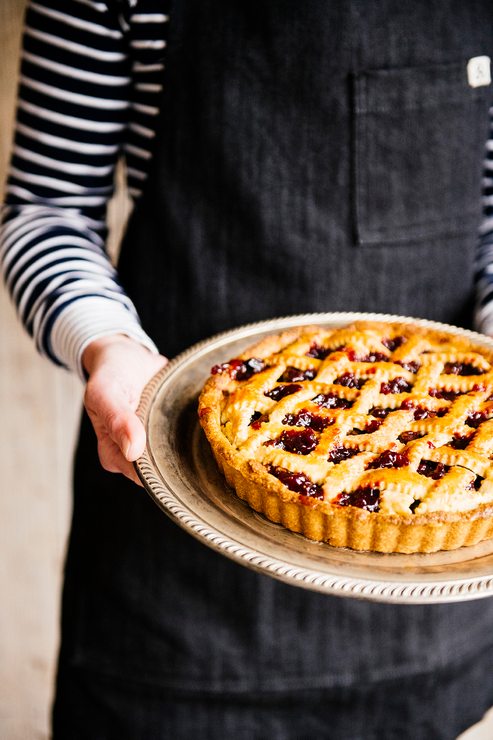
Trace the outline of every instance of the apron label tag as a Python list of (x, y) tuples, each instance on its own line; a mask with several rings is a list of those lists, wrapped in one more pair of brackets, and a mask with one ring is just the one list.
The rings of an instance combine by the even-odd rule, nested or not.
[(490, 57), (486, 56), (479, 56), (470, 59), (467, 64), (467, 72), (468, 82), (471, 87), (476, 87), (489, 85), (491, 82), (490, 61)]

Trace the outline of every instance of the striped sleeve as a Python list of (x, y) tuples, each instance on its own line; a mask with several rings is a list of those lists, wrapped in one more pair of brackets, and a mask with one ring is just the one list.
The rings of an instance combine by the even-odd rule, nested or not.
[(161, 12), (162, 4), (156, 0), (97, 2), (93, 0), (31, 0), (27, 10), (21, 68), (15, 137), (7, 186), (1, 237), (3, 275), (20, 317), (41, 352), (57, 363), (82, 373), (79, 360), (87, 343), (106, 334), (123, 333), (157, 351), (141, 327), (133, 304), (123, 290), (105, 251), (107, 202), (113, 194), (115, 165), (123, 152), (127, 161), (129, 190), (136, 199), (142, 194), (152, 153), (161, 90), (167, 16)]
[(477, 330), (485, 334), (493, 334), (493, 106), (490, 110), (490, 136), (487, 142), (483, 181), (483, 220), (480, 232), (475, 270), (476, 292), (476, 299), (475, 326)]

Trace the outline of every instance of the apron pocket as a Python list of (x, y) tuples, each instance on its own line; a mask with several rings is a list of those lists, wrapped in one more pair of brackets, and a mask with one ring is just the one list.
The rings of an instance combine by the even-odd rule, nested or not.
[(468, 83), (465, 62), (455, 64), (363, 72), (354, 76), (354, 206), (357, 243), (361, 245), (395, 244), (463, 232), (479, 223), (481, 215), (481, 177), (485, 144), (488, 134), (488, 114), (490, 86), (471, 88)]

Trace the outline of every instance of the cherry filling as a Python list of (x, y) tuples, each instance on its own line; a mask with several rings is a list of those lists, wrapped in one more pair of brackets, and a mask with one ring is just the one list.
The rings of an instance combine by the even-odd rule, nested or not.
[(429, 418), (433, 418), (437, 416), (437, 412), (424, 408), (419, 407), (415, 409), (414, 416), (414, 420), (423, 420)]
[(300, 494), (323, 500), (323, 488), (312, 482), (309, 477), (302, 473), (291, 472), (283, 468), (270, 465), (266, 466), (268, 472), (277, 478), (289, 489)]
[(475, 412), (471, 412), (466, 420), (466, 425), (473, 428), (478, 428), (480, 424), (488, 418), (486, 413), (477, 411)]
[(260, 429), (262, 423), (266, 422), (269, 418), (267, 414), (261, 414), (261, 412), (255, 411), (252, 416), (250, 422), (251, 427), (256, 430)]
[(358, 454), (360, 450), (348, 448), (337, 447), (330, 451), (328, 458), (328, 461), (337, 464)]
[(405, 444), (407, 444), (410, 442), (420, 438), (424, 436), (421, 432), (409, 431), (404, 431), (398, 438), (399, 441)]
[(335, 419), (319, 416), (307, 410), (302, 410), (296, 414), (288, 414), (283, 418), (282, 423), (291, 426), (300, 426), (313, 429), (317, 432), (321, 432), (330, 425), (334, 423)]
[(419, 464), (417, 470), (418, 473), (434, 480), (438, 480), (442, 478), (448, 471), (451, 468), (439, 462), (435, 462), (426, 460), (422, 460)]
[(390, 394), (396, 394), (404, 392), (410, 392), (412, 388), (402, 376), (399, 376), (389, 381), (382, 383), (380, 389), (380, 393), (387, 395)]
[(392, 352), (406, 342), (407, 338), (403, 336), (399, 336), (392, 339), (390, 338), (382, 338), (381, 343), (388, 349)]
[(407, 362), (397, 361), (394, 363), (400, 366), (407, 371), (416, 374), (421, 367), (421, 363), (417, 361), (413, 361)]
[(255, 358), (251, 358), (247, 360), (232, 360), (226, 363), (215, 365), (211, 370), (212, 375), (228, 373), (231, 379), (240, 381), (247, 380), (257, 373), (262, 371), (265, 367), (265, 363), (263, 360)]
[(367, 487), (363, 488), (360, 488), (350, 493), (340, 493), (334, 502), (342, 506), (353, 506), (365, 509), (371, 512), (377, 512), (379, 509), (380, 489), (376, 488)]
[(309, 380), (313, 380), (318, 372), (313, 369), (309, 369), (302, 371), (291, 366), (286, 368), (286, 369), (280, 378), (279, 378), (278, 382), (287, 382), (287, 383), (304, 381)]
[(263, 442), (264, 446), (274, 446), (285, 450), (289, 452), (301, 455), (307, 455), (317, 446), (318, 440), (312, 429), (306, 428), (301, 431), (291, 430), (283, 431), (279, 437), (274, 440)]
[(406, 455), (388, 450), (380, 454), (377, 459), (372, 462), (368, 467), (368, 469), (393, 468), (399, 468), (408, 465), (409, 461)]
[(381, 425), (382, 425), (383, 421), (383, 419), (374, 419), (366, 424), (366, 428), (365, 429), (366, 433), (372, 433), (378, 430)]
[(462, 450), (466, 449), (466, 448), (474, 435), (475, 434), (471, 434), (467, 436), (454, 436), (452, 440), (448, 444), (455, 449)]
[[(310, 347), (309, 351), (304, 355), (311, 358), (323, 360), (331, 353), (338, 350), (333, 350), (329, 348), (324, 347), (314, 342)], [(338, 348), (339, 350), (343, 348)]]
[(454, 362), (452, 363), (446, 363), (444, 367), (444, 374), (453, 374), (463, 376), (468, 376), (481, 375), (486, 372), (469, 364), (464, 364), (460, 362)]
[(414, 420), (422, 420), (428, 418), (434, 418), (435, 416), (442, 417), (448, 412), (448, 408), (442, 408), (437, 411), (431, 410), (421, 407), (414, 407), (414, 403), (412, 399), (405, 399), (401, 406), (401, 409), (408, 410), (415, 408), (414, 416)]
[(385, 419), (392, 410), (392, 409), (389, 408), (375, 407), (370, 411), (371, 415), (377, 418), (381, 419)]
[(329, 409), (335, 408), (342, 409), (347, 409), (352, 407), (353, 404), (354, 403), (340, 398), (333, 393), (329, 393), (327, 394), (320, 394), (313, 398), (312, 401), (315, 404), (321, 407)]
[(450, 390), (452, 391), (440, 390), (431, 388), (429, 391), (429, 395), (434, 398), (443, 399), (450, 401), (453, 401), (459, 396), (464, 394), (460, 391), (458, 391)]
[(471, 482), (467, 487), (466, 485), (466, 490), (479, 490), (480, 487), (484, 479), (484, 478), (478, 475), (475, 480)]
[(301, 386), (296, 384), (288, 385), (281, 384), (268, 391), (263, 394), (275, 401), (279, 401), (285, 397), (294, 393), (295, 393), (301, 389)]
[(367, 379), (361, 378), (357, 378), (352, 372), (347, 372), (342, 375), (334, 381), (334, 384), (344, 386), (350, 388), (355, 388), (359, 389), (363, 386)]
[(372, 352), (358, 361), (367, 363), (382, 362), (389, 362), (389, 357), (382, 353), (376, 352)]

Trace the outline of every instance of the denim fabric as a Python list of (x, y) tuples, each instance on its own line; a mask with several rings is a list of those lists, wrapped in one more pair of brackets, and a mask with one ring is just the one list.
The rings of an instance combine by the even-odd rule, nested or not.
[[(172, 355), (208, 335), (242, 323), (284, 314), (336, 310), (385, 311), (465, 323), (471, 282), (476, 217), (480, 218), (480, 172), (488, 124), (488, 89), (477, 92), (463, 83), (468, 58), (492, 53), (493, 3), (485, 0), (409, 0), (363, 0), (239, 2), (182, 0), (173, 3), (158, 147), (146, 193), (134, 213), (122, 251), (120, 273), (148, 331), (166, 355)], [(493, 600), (426, 606), (389, 605), (330, 597), (285, 585), (237, 565), (195, 541), (167, 519), (141, 490), (98, 468), (93, 437), (85, 421), (76, 465), (74, 520), (67, 567), (61, 664), (63, 670), (96, 671), (113, 680), (131, 680), (172, 692), (189, 691), (241, 694), (342, 688), (358, 684), (402, 680), (456, 665), (493, 644)]]
[(308, 0), (301, 6), (292, 0), (232, 3), (207, 0), (203, 2), (177, 2), (171, 7), (165, 83), (157, 154), (145, 195), (136, 210), (122, 252), (120, 272), (125, 285), (136, 302), (144, 325), (165, 354), (173, 355), (205, 337), (243, 323), (288, 314), (316, 311), (380, 311), (433, 319), (463, 325), (469, 321), (473, 258), (481, 212), (481, 180), (491, 87), (473, 88), (467, 84), (466, 68), (469, 57), (492, 53), (492, 5), (486, 0), (455, 0), (395, 2), (391, 0)]
[(466, 663), (453, 666), (446, 670), (388, 682), (290, 695), (283, 697), (277, 695), (204, 697), (191, 695), (171, 697), (155, 687), (144, 687), (137, 682), (108, 680), (105, 676), (74, 669), (64, 670), (60, 678), (59, 700), (56, 707), (53, 740), (189, 740), (315, 740), (456, 740), (457, 736), (480, 718), (493, 702), (492, 649)]

